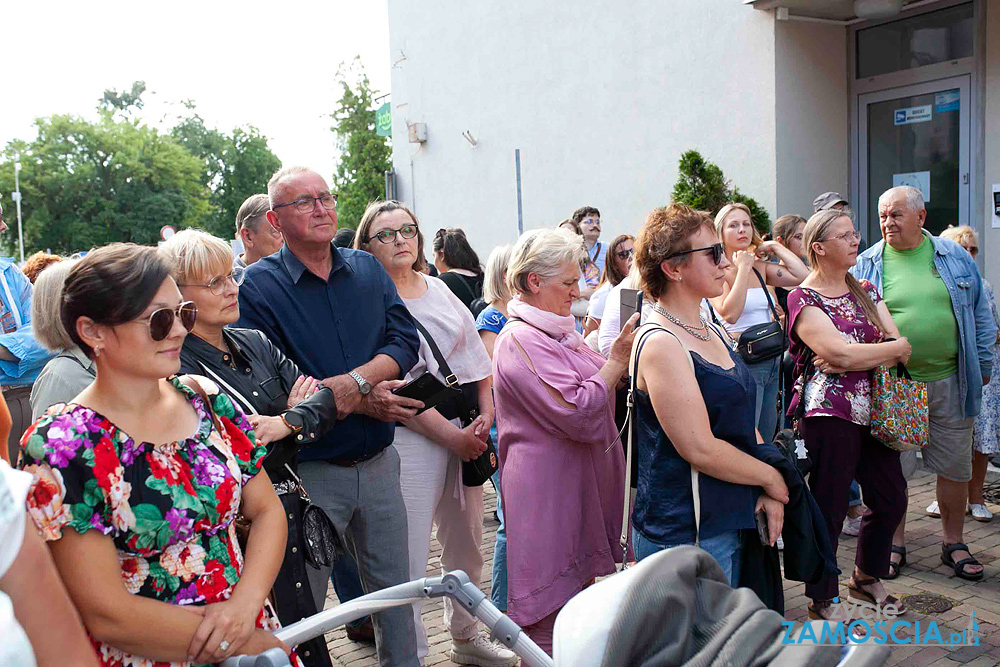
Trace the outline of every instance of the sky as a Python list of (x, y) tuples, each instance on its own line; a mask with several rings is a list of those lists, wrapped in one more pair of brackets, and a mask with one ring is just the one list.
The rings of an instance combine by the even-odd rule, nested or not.
[(13, 138), (34, 139), (33, 122), (36, 117), (64, 113), (96, 118), (95, 108), (105, 89), (129, 90), (134, 80), (146, 81), (144, 120), (153, 125), (169, 128), (172, 118), (183, 111), (179, 101), (192, 99), (207, 125), (229, 133), (237, 126), (254, 125), (268, 137), (271, 149), (284, 163), (309, 166), (330, 178), (336, 165), (335, 135), (329, 130), (340, 92), (334, 78), (339, 64), (359, 56), (374, 89), (388, 94), (390, 77), (388, 21), (386, 0), (293, 0), (269, 3), (225, 0), (174, 0), (170, 3), (101, 0), (87, 3), (56, 0), (49, 2), (7, 2), (0, 4), (3, 91), (12, 97), (0, 101), (0, 148)]

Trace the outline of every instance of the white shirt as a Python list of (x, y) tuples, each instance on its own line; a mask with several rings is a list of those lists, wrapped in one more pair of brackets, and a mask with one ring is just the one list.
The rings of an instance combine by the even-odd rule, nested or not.
[(591, 295), (588, 310), (588, 317), (598, 320), (602, 320), (606, 304), (607, 299), (613, 286), (607, 281)]
[[(609, 291), (599, 329), (598, 338), (599, 352), (606, 357), (610, 354), (611, 346), (621, 331), (621, 293), (623, 289), (630, 288), (630, 281), (627, 276), (623, 281)], [(651, 309), (649, 302), (644, 302), (639, 324), (643, 323), (648, 319)]]
[[(4, 576), (13, 563), (22, 546), (26, 523), (26, 509), (25, 501), (32, 479), (32, 474), (14, 470), (4, 461), (0, 460), (0, 579)], [(11, 601), (5, 593), (0, 592), (0, 640), (0, 664), (13, 667), (35, 667), (36, 663), (33, 651), (26, 635), (14, 615)]]

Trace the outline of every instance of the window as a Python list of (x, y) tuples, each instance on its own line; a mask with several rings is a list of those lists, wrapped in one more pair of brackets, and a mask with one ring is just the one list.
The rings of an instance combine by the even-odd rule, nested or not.
[(974, 36), (974, 9), (972, 1), (963, 4), (857, 31), (857, 78), (866, 78), (972, 56)]

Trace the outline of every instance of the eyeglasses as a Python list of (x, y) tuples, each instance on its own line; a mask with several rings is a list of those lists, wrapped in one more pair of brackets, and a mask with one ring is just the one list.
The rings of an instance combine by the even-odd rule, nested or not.
[(664, 259), (670, 259), (685, 255), (702, 251), (707, 251), (711, 252), (711, 256), (714, 264), (719, 265), (724, 254), (723, 244), (719, 243), (711, 246), (692, 249), (671, 254)]
[(413, 239), (418, 234), (418, 229), (416, 225), (409, 224), (395, 230), (391, 229), (384, 229), (375, 234), (374, 237), (369, 237), (366, 242), (374, 238), (384, 244), (388, 244), (394, 242), (397, 234), (404, 239)]
[(283, 207), (290, 206), (294, 206), (296, 211), (300, 213), (308, 213), (314, 210), (315, 202), (319, 201), (326, 210), (331, 210), (336, 208), (338, 198), (337, 194), (326, 193), (317, 197), (301, 197), (293, 201), (273, 206), (271, 210), (276, 210)]
[(193, 329), (197, 316), (197, 307), (193, 301), (187, 301), (180, 304), (176, 309), (162, 308), (155, 311), (148, 317), (148, 325), (150, 336), (153, 341), (162, 341), (170, 334), (176, 317), (180, 319), (182, 325), (188, 333)]
[(213, 295), (220, 296), (224, 292), (227, 282), (231, 282), (238, 287), (245, 281), (245, 269), (242, 267), (234, 266), (232, 271), (228, 275), (219, 276), (215, 278), (207, 284), (179, 284), (178, 287), (197, 287), (208, 288)]
[(623, 260), (630, 258), (634, 255), (634, 248), (624, 250), (616, 251), (615, 255), (619, 258)]
[(847, 242), (851, 239), (860, 240), (862, 235), (858, 230), (853, 230), (836, 236), (826, 238), (821, 240), (821, 241), (835, 240), (839, 240)]
[(581, 225), (588, 224), (597, 226), (601, 226), (601, 218), (586, 218), (580, 222)]

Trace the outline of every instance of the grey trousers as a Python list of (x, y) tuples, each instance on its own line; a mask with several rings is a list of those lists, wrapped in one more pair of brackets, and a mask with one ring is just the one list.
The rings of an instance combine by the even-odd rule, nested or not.
[[(351, 467), (342, 467), (324, 462), (304, 462), (299, 465), (299, 474), (313, 502), (325, 510), (356, 559), (363, 589), (367, 593), (409, 581), (407, 515), (400, 487), (400, 458), (394, 447), (390, 446), (374, 458)], [(403, 606), (373, 615), (379, 664), (383, 667), (398, 666), (419, 667), (413, 615), (411, 606)], [(308, 573), (311, 587), (319, 609), (323, 608), (332, 568), (315, 569), (309, 566)]]

